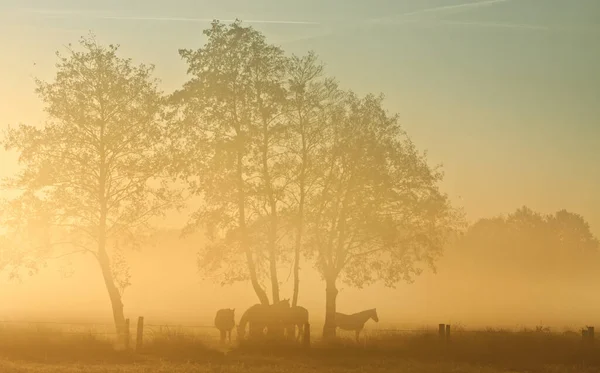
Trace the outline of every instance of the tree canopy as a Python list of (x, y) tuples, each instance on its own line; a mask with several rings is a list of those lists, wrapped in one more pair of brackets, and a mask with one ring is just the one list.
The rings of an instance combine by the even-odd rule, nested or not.
[(278, 267), (293, 254), (295, 281), (294, 304), (297, 296), (300, 251), (311, 256), (332, 290), (338, 278), (359, 288), (379, 280), (390, 286), (419, 274), (423, 263), (433, 266), (449, 233), (458, 226), (458, 215), (438, 186), (443, 173), (428, 165), (425, 154), (419, 153), (399, 124), (397, 115), (389, 115), (384, 108), (382, 96), (369, 95), (362, 97), (339, 88), (335, 80), (327, 77), (315, 54), (286, 57), (281, 49), (268, 43), (262, 34), (237, 22), (230, 25), (214, 22), (206, 34), (209, 40), (201, 49), (180, 51), (192, 78), (172, 98), (174, 109), (172, 125), (173, 171), (188, 181), (192, 193), (201, 196), (204, 203), (191, 220), (191, 228), (204, 224), (214, 236), (214, 243), (201, 252), (199, 264), (202, 269), (230, 282), (249, 279), (261, 303), (269, 302), (261, 280), (270, 279), (273, 302), (279, 299)]
[(132, 61), (118, 56), (118, 45), (99, 45), (92, 36), (80, 40), (79, 51), (69, 44), (67, 56), (58, 53), (57, 74), (52, 82), (36, 81), (36, 92), (44, 102), (48, 120), (42, 127), (23, 124), (6, 132), (3, 142), (6, 149), (18, 151), (22, 171), (8, 182), (8, 187), (22, 191), (21, 195), (11, 202), (13, 215), (7, 222), (9, 230), (20, 232), (20, 237), (26, 237), (25, 230), (33, 227), (44, 232), (34, 236), (43, 238), (43, 246), (53, 253), (60, 252), (66, 254), (78, 252), (91, 254), (97, 259), (112, 305), (117, 331), (122, 334), (124, 326), (122, 292), (129, 283), (129, 274), (120, 250), (143, 237), (151, 218), (161, 214), (176, 201), (177, 194), (161, 179), (164, 169), (163, 160), (156, 155), (161, 154), (163, 96), (152, 74), (153, 66), (134, 65)]

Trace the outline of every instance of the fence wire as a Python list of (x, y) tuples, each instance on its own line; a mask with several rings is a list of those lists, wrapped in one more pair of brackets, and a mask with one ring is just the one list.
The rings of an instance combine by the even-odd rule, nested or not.
[[(35, 331), (42, 332), (52, 331), (69, 335), (94, 335), (117, 336), (114, 323), (96, 322), (72, 322), (50, 321), (8, 320), (0, 320), (0, 325), (5, 329), (12, 325), (17, 326), (24, 326)], [(144, 323), (143, 336), (155, 336), (172, 332), (207, 337), (211, 339), (218, 338), (219, 333), (214, 325), (204, 324), (176, 324)], [(582, 329), (577, 330), (553, 331), (546, 329), (534, 328), (518, 330), (500, 329), (467, 329), (461, 326), (450, 329), (452, 335), (491, 333), (506, 333), (510, 334), (525, 333), (543, 333), (578, 334), (582, 333)], [(407, 334), (438, 334), (438, 328), (434, 327), (409, 329), (411, 328), (371, 328), (367, 327), (360, 333), (369, 335), (384, 334), (392, 335)], [(132, 322), (130, 326), (130, 336), (135, 339), (137, 324)], [(340, 330), (341, 335), (353, 333)], [(52, 328), (40, 328), (45, 326), (52, 326)]]

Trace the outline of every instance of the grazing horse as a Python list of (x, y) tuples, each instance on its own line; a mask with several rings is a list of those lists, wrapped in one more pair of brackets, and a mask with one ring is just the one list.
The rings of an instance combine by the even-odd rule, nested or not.
[(217, 311), (216, 316), (214, 322), (215, 326), (220, 332), (220, 336), (221, 344), (225, 342), (226, 336), (231, 344), (231, 331), (235, 326), (235, 308), (233, 309), (221, 309)]
[[(305, 326), (309, 320), (309, 314), (307, 309), (301, 306), (295, 306), (291, 307), (285, 316), (285, 324), (289, 334), (293, 334), (296, 341), (301, 341), (304, 337), (304, 332)], [(298, 330), (298, 334), (296, 337), (296, 327)]]
[(376, 309), (371, 309), (349, 315), (336, 312), (335, 317), (335, 323), (337, 327), (343, 330), (351, 331), (355, 331), (356, 335), (356, 341), (359, 342), (359, 335), (363, 328), (365, 323), (370, 319), (372, 319), (376, 322), (380, 322), (377, 314)]
[(246, 324), (249, 324), (249, 334), (251, 338), (257, 337), (259, 334), (263, 334), (264, 330), (267, 326), (268, 322), (268, 306), (261, 304), (255, 304), (245, 311), (240, 320), (238, 327), (237, 333), (238, 339), (243, 339), (245, 335)]
[(269, 323), (267, 326), (267, 335), (272, 339), (276, 339), (283, 338), (286, 324), (286, 320), (290, 310), (290, 299), (285, 299), (280, 301), (269, 306)]
[(267, 328), (268, 334), (273, 335), (283, 329), (283, 324), (285, 315), (290, 307), (289, 300), (284, 300), (272, 305), (256, 304), (245, 311), (240, 320), (238, 327), (238, 338), (243, 339), (245, 335), (246, 324), (249, 326), (249, 336), (253, 338), (263, 337)]

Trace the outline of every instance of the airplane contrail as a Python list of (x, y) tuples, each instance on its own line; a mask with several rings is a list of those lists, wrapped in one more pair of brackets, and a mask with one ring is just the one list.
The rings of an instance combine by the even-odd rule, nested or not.
[(545, 26), (541, 26), (525, 24), (496, 23), (490, 22), (482, 22), (460, 21), (436, 20), (436, 23), (452, 25), (465, 26), (491, 27), (507, 28), (514, 29), (544, 30), (545, 31), (551, 30), (551, 28)]
[[(408, 17), (422, 14), (440, 12), (450, 10), (458, 10), (465, 11), (491, 5), (513, 1), (516, 0), (483, 0), (479, 1), (449, 5), (421, 9), (389, 16), (365, 20), (357, 24), (340, 28), (316, 35), (292, 40), (285, 42), (289, 43), (314, 39), (358, 28), (363, 24), (384, 24), (399, 25), (407, 23), (423, 22), (425, 21)], [(486, 27), (496, 27), (516, 29), (550, 30), (548, 27), (523, 24), (492, 23), (484, 22), (456, 21), (441, 20), (437, 19), (433, 21), (441, 24)]]
[[(102, 11), (83, 11), (67, 9), (20, 9), (21, 12), (34, 13), (51, 17), (84, 17), (97, 19), (116, 20), (144, 21), (187, 22), (210, 23), (215, 19), (213, 18), (176, 17), (172, 16), (123, 16), (110, 14)], [(319, 22), (309, 21), (279, 20), (258, 20), (241, 20), (245, 23), (268, 24), (313, 25), (319, 25)], [(218, 19), (223, 22), (234, 22), (236, 19)]]
[(392, 17), (403, 17), (415, 15), (432, 12), (438, 12), (446, 10), (461, 9), (465, 10), (485, 6), (506, 2), (512, 1), (514, 0), (484, 0), (480, 1), (465, 3), (450, 5), (440, 6), (429, 8), (421, 9), (410, 12), (400, 14), (395, 16), (391, 16), (370, 20), (371, 22), (375, 22), (379, 20), (388, 19)]
[[(196, 18), (174, 17), (157, 17), (151, 16), (147, 17), (141, 16), (94, 16), (94, 18), (102, 19), (123, 20), (156, 21), (186, 22), (194, 22), (209, 23), (216, 19), (222, 22), (234, 22), (236, 19), (220, 19), (216, 18), (212, 19), (208, 18)], [(242, 19), (241, 21), (245, 23), (268, 24), (287, 24), (310, 25), (319, 25), (319, 22), (307, 21), (276, 20), (248, 20)]]

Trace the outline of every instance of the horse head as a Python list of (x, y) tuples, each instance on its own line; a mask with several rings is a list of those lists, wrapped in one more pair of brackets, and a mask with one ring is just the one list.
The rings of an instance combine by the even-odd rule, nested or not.
[(377, 312), (375, 308), (371, 310), (373, 311), (372, 312), (371, 317), (375, 322), (379, 322), (379, 320)]
[(272, 307), (277, 310), (286, 310), (291, 308), (290, 301), (290, 299), (283, 299), (278, 302), (273, 304)]

